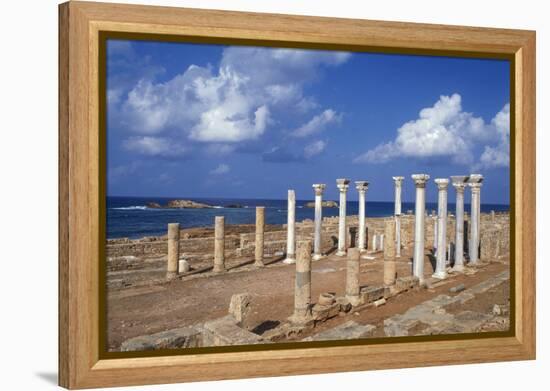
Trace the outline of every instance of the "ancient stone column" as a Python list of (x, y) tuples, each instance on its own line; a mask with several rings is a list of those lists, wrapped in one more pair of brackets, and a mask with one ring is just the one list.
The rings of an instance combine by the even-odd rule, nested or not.
[(369, 183), (368, 181), (356, 181), (356, 188), (359, 194), (359, 222), (358, 243), (358, 247), (360, 252), (366, 251), (366, 233), (365, 198)]
[(315, 194), (315, 214), (314, 239), (313, 260), (318, 260), (322, 258), (321, 240), (322, 222), (322, 198), (323, 192), (326, 186), (325, 184), (314, 184), (313, 186)]
[(395, 259), (396, 255), (396, 243), (395, 236), (396, 234), (395, 219), (389, 219), (385, 221), (385, 235), (386, 237), (384, 245), (384, 269), (383, 281), (385, 286), (390, 286), (395, 284), (396, 278), (396, 263)]
[(338, 242), (338, 248), (336, 254), (338, 256), (346, 256), (346, 206), (347, 202), (346, 197), (349, 186), (350, 180), (343, 178), (336, 180), (340, 195), (339, 196), (339, 219)]
[(456, 226), (455, 230), (456, 234), (455, 241), (455, 253), (453, 270), (460, 272), (464, 270), (464, 191), (467, 184), (468, 176), (451, 176), (452, 184), (456, 191)]
[(295, 191), (293, 190), (288, 190), (288, 195), (287, 218), (287, 245), (286, 258), (283, 262), (287, 264), (294, 264), (296, 259), (295, 254), (295, 210), (296, 206)]
[(360, 305), (360, 285), (359, 281), (360, 259), (360, 250), (355, 247), (349, 249), (347, 254), (346, 277), (346, 297), (350, 303), (354, 306)]
[(479, 260), (480, 236), (480, 192), (483, 180), (483, 176), (479, 174), (473, 174), (469, 176), (468, 184), (471, 190), (471, 228), (469, 254), (470, 262), (475, 265)]
[(437, 248), (438, 240), (438, 216), (436, 215), (434, 215), (433, 220), (433, 236), (434, 236), (433, 241), (433, 245), (434, 253)]
[(426, 182), (429, 180), (430, 176), (426, 174), (413, 174), (412, 179), (414, 180), (416, 189), (415, 212), (415, 234), (413, 260), (413, 275), (418, 278), (421, 284), (424, 280), (425, 232), (425, 190)]
[(449, 181), (447, 178), (438, 178), (434, 180), (438, 187), (438, 220), (436, 260), (436, 269), (432, 277), (440, 279), (444, 279), (447, 277), (446, 268), (446, 253), (447, 245), (446, 241), (447, 235), (447, 192)]
[(173, 279), (177, 276), (178, 270), (179, 250), (180, 228), (180, 223), (169, 223), (168, 226), (167, 240), (168, 244), (167, 271), (166, 276), (167, 279)]
[(377, 234), (373, 234), (372, 241), (372, 247), (371, 251), (374, 252), (378, 251), (377, 250), (378, 235)]
[(393, 179), (395, 183), (395, 198), (394, 213), (395, 215), (399, 215), (402, 213), (401, 208), (401, 203), (402, 183), (404, 179), (404, 177), (400, 176), (395, 176), (397, 177), (393, 177)]
[(311, 241), (299, 241), (297, 244), (296, 271), (295, 282), (295, 291), (294, 314), (292, 318), (296, 323), (305, 320), (309, 316), (311, 300)]
[(264, 266), (263, 260), (264, 248), (264, 241), (265, 219), (265, 207), (261, 206), (256, 207), (256, 220), (255, 243), (255, 265), (260, 267)]
[(215, 219), (214, 245), (214, 264), (213, 271), (217, 273), (225, 271), (225, 253), (224, 255), (225, 247), (224, 228), (225, 220), (224, 216), (216, 216)]

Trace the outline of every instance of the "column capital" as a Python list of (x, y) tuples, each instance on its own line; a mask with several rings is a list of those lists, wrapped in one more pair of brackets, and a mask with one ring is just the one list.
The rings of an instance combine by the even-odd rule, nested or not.
[(468, 180), (468, 184), (472, 191), (473, 192), (479, 192), (484, 178), (481, 174), (473, 174), (471, 175), (470, 175)]
[(350, 180), (345, 178), (341, 178), (336, 180), (337, 186), (339, 188), (340, 192), (346, 192), (349, 187)]
[(356, 188), (359, 192), (365, 192), (367, 191), (369, 186), (369, 182), (367, 181), (356, 181), (355, 180)]
[(325, 190), (326, 186), (326, 184), (313, 184), (312, 186), (315, 192), (315, 195), (322, 195), (324, 190)]
[(469, 177), (470, 176), (451, 176), (452, 184), (456, 191), (459, 192), (464, 192), (464, 190), (467, 184)]
[(471, 174), (468, 179), (468, 183), (471, 184), (478, 183), (481, 187), (481, 182), (482, 184), (484, 178), (483, 175), (479, 174)]
[(437, 184), (439, 190), (446, 190), (448, 187), (449, 183), (449, 179), (447, 178), (437, 178), (433, 181)]
[(414, 174), (411, 176), (415, 183), (415, 186), (419, 188), (421, 188), (425, 187), (426, 183), (430, 178), (431, 177), (427, 174)]
[(395, 176), (391, 178), (394, 180), (396, 186), (399, 187), (401, 186), (404, 179), (404, 177), (402, 176)]

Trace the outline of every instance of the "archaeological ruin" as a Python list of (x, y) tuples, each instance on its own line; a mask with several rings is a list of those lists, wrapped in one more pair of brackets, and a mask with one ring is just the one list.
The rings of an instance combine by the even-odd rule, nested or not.
[[(393, 177), (395, 189), (394, 215), (386, 217), (369, 217), (367, 195), (370, 183), (361, 179), (353, 183), (347, 178), (337, 179), (335, 185), (339, 192), (339, 214), (335, 217), (323, 217), (323, 194), (328, 184), (313, 184), (314, 220), (296, 221), (296, 193), (288, 189), (287, 224), (268, 225), (264, 206), (256, 207), (256, 224), (226, 225), (224, 216), (216, 216), (210, 228), (183, 228), (177, 223), (168, 224), (166, 236), (137, 239), (112, 239), (107, 242), (108, 349), (114, 351), (128, 351), (372, 338), (400, 336), (466, 333), (507, 330), (509, 326), (510, 217), (508, 212), (481, 213), (481, 192), (483, 177), (477, 174), (430, 179), (430, 174), (419, 173), (407, 180), (402, 176)], [(402, 186), (413, 186), (416, 192), (414, 212), (402, 213)], [(437, 213), (426, 213), (426, 186), (437, 188), (438, 198)], [(347, 195), (350, 190), (358, 192), (358, 215), (347, 215)], [(448, 210), (449, 190), (456, 193), (456, 210)], [(464, 203), (469, 189), (471, 213), (465, 214)]]

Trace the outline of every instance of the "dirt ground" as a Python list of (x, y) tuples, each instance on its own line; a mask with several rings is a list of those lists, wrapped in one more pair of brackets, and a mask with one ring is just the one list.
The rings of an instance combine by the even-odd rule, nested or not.
[[(252, 297), (251, 312), (244, 326), (256, 333), (261, 334), (284, 321), (293, 313), (295, 265), (286, 265), (274, 258), (266, 260), (267, 266), (259, 269), (248, 263), (222, 274), (203, 273), (166, 283), (109, 290), (107, 295), (108, 321), (108, 350), (118, 350), (122, 341), (133, 337), (191, 325), (218, 318), (227, 314), (231, 295), (238, 293), (249, 293)], [(509, 268), (508, 263), (489, 263), (473, 275), (454, 274), (442, 285), (432, 289), (414, 290), (389, 299), (386, 305), (376, 308), (369, 308), (332, 319), (307, 332), (300, 335), (300, 339), (333, 327), (349, 320), (381, 326), (385, 319), (395, 314), (405, 312), (408, 308), (441, 294), (452, 295), (448, 289), (463, 282), (467, 289)], [(346, 266), (345, 258), (331, 255), (312, 264), (312, 301), (316, 302), (321, 292), (333, 292), (340, 296), (344, 294)], [(382, 253), (377, 253), (375, 260), (361, 260), (361, 285), (382, 285), (383, 265)], [(508, 302), (509, 292), (508, 287), (491, 291), (477, 298), (473, 304), (478, 310), (489, 311), (494, 304), (504, 304)], [(398, 277), (410, 276), (411, 272), (410, 254), (404, 253), (398, 264)], [(433, 272), (433, 265), (426, 256), (425, 275), (428, 279)], [(383, 336), (383, 327), (378, 327), (375, 336)]]

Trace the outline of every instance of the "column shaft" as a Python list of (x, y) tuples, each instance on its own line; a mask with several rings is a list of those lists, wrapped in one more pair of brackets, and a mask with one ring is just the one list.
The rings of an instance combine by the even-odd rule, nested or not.
[(471, 210), (471, 219), (470, 217), (471, 225), (471, 244), (469, 248), (470, 252), (469, 257), (471, 263), (477, 263), (479, 259), (479, 225), (478, 206), (479, 193), (477, 188), (472, 187)]
[(172, 279), (176, 277), (178, 272), (179, 250), (180, 228), (179, 223), (170, 223), (168, 226), (167, 241), (168, 247), (167, 266), (167, 270), (166, 279)]
[(365, 207), (365, 191), (359, 190), (359, 221), (358, 244), (358, 248), (362, 251), (366, 249), (366, 230)]
[(263, 260), (264, 248), (264, 241), (265, 219), (265, 207), (256, 207), (256, 221), (255, 244), (255, 266), (264, 266)]
[(464, 268), (464, 187), (463, 183), (455, 186), (456, 192), (456, 225), (455, 232), (456, 230), (455, 245), (455, 253), (453, 269), (456, 271), (462, 271)]
[(296, 271), (295, 284), (294, 318), (297, 320), (303, 319), (309, 315), (309, 309), (311, 302), (311, 245), (310, 241), (300, 241), (297, 245)]
[(295, 191), (293, 190), (288, 190), (288, 195), (287, 218), (287, 245), (286, 258), (283, 263), (291, 264), (295, 263), (296, 256), (295, 251), (295, 210), (296, 206)]
[(214, 249), (214, 264), (213, 271), (217, 273), (225, 271), (225, 237), (224, 228), (225, 220), (224, 216), (215, 216), (215, 230), (214, 234), (215, 238)]
[(446, 255), (447, 245), (446, 241), (447, 221), (447, 189), (449, 180), (445, 178), (439, 178), (435, 180), (438, 186), (438, 197), (437, 238), (436, 261), (436, 269), (433, 275), (434, 278), (443, 279), (447, 277), (446, 268)]
[(337, 186), (339, 189), (339, 215), (338, 238), (338, 249), (336, 253), (337, 256), (346, 256), (346, 236), (347, 232), (346, 227), (346, 218), (347, 190), (349, 186), (349, 179), (337, 179)]
[(395, 226), (396, 222), (395, 218), (385, 220), (385, 231), (384, 252), (384, 270), (383, 281), (385, 286), (389, 286), (394, 285), (396, 278), (396, 264), (395, 260), (396, 254), (396, 239), (395, 241), (396, 228)]
[(415, 181), (416, 189), (415, 212), (415, 234), (413, 260), (413, 275), (417, 277), (421, 283), (424, 281), (424, 267), (425, 245), (425, 188), (426, 182), (429, 178), (429, 175), (423, 174), (417, 174), (412, 176)]
[(323, 184), (315, 184), (313, 186), (315, 190), (315, 211), (314, 234), (314, 239), (313, 260), (318, 260), (322, 258), (322, 247), (321, 249), (322, 239), (322, 196), (325, 185)]
[(350, 248), (347, 255), (346, 274), (346, 297), (352, 305), (356, 306), (360, 304), (360, 284), (359, 280), (360, 272), (360, 252), (358, 248)]

